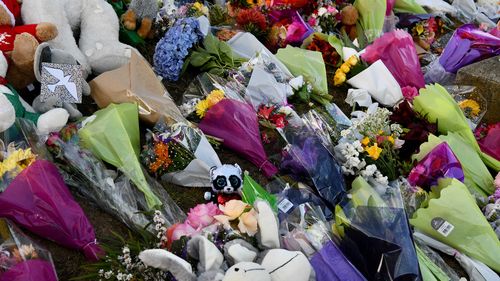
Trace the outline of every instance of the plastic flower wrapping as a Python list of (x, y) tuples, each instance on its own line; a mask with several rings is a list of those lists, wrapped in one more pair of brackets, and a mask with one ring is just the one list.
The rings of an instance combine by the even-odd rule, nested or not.
[[(78, 204), (73, 198), (56, 166), (50, 161), (51, 159), (42, 142), (38, 140), (36, 129), (32, 123), (23, 119), (16, 121), (15, 125), (3, 134), (2, 142), (12, 144), (15, 150), (11, 150), (0, 164), (3, 170), (8, 172), (15, 170), (15, 176), (2, 181), (0, 187), (0, 217), (8, 218), (19, 225), (40, 236), (46, 238), (64, 246), (82, 251), (89, 260), (96, 260), (104, 253), (96, 241), (93, 227)], [(36, 154), (29, 154), (30, 150)], [(20, 202), (19, 198), (24, 198)]]
[(320, 138), (304, 124), (298, 127), (292, 126), (285, 127), (282, 132), (283, 136), (288, 144), (285, 148), (280, 166), (280, 170), (291, 175), (296, 179), (311, 183), (315, 191), (324, 201), (327, 206), (332, 209), (342, 199), (345, 194), (346, 189), (341, 167), (339, 163), (322, 143)]
[(372, 42), (381, 35), (384, 23), (387, 5), (386, 1), (382, 0), (371, 1), (367, 0), (356, 0), (353, 5), (357, 9), (359, 13), (360, 17), (359, 21), (362, 28), (368, 41)]
[(417, 210), (410, 221), (413, 226), (418, 230), (444, 243), (453, 247), (475, 259), (484, 263), (496, 271), (499, 271), (500, 263), (499, 257), (500, 249), (500, 241), (477, 205), (474, 198), (468, 191), (466, 185), (455, 179), (444, 178), (439, 181), (437, 186), (432, 189), (428, 203), (426, 207)]
[(347, 278), (350, 280), (366, 280), (364, 276), (358, 271), (344, 255), (335, 242), (329, 221), (325, 217), (323, 211), (326, 207), (318, 198), (311, 194), (312, 198), (317, 198), (317, 200), (312, 199), (308, 200), (304, 197), (300, 200), (294, 195), (307, 193), (299, 190), (286, 189), (280, 194), (279, 208), (280, 224), (281, 232), (284, 248), (290, 250), (301, 251), (308, 256), (313, 267), (316, 273), (316, 280), (343, 280)]
[(369, 63), (373, 63), (380, 59), (390, 71), (401, 87), (410, 86), (415, 87), (418, 89), (423, 88), (425, 84), (423, 75), (420, 69), (420, 63), (416, 51), (412, 37), (406, 32), (402, 30), (394, 30), (383, 35), (375, 40), (373, 44), (369, 45), (361, 56), (361, 58)]
[(491, 57), (496, 56), (500, 54), (500, 38), (476, 28), (474, 24), (466, 24), (456, 29), (452, 37), (447, 44), (440, 57), (436, 60), (432, 62), (425, 74), (426, 83), (448, 83), (454, 80), (455, 75), (460, 68), (481, 60)]
[(367, 279), (372, 280), (378, 278), (389, 280), (418, 280), (420, 276), (419, 266), (413, 241), (402, 198), (398, 188), (370, 181), (370, 183), (358, 176), (354, 181), (347, 200), (336, 211), (336, 221), (335, 230), (341, 239), (339, 246), (346, 256)]
[[(78, 131), (80, 124), (70, 124), (59, 132), (50, 135), (46, 143), (48, 149), (52, 152), (59, 167), (64, 176), (66, 183), (78, 194), (112, 215), (119, 219), (132, 229), (143, 230), (149, 223), (149, 218), (143, 213), (149, 210), (145, 197), (130, 181), (125, 175), (117, 175), (114, 171), (108, 170), (104, 163), (89, 150), (81, 146)], [(160, 209), (167, 224), (172, 224), (185, 215), (158, 183), (154, 183), (154, 179), (146, 178), (154, 191), (165, 204)]]
[(140, 160), (150, 173), (163, 180), (183, 186), (211, 186), (211, 180), (209, 176), (209, 171), (211, 167), (222, 165), (218, 156), (201, 130), (191, 127), (187, 124), (179, 123), (170, 126), (160, 121), (146, 136), (146, 145), (144, 146), (140, 156)]
[(50, 252), (38, 245), (22, 232), (11, 222), (4, 219), (0, 219), (0, 280), (5, 281), (33, 281), (37, 280), (58, 281), (57, 275), (52, 260)]

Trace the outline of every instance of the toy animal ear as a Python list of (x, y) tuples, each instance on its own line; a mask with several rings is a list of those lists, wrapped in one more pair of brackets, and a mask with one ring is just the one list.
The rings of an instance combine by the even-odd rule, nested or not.
[(210, 168), (210, 178), (213, 179), (213, 173), (217, 168), (217, 166), (214, 166)]
[(242, 174), (242, 170), (238, 164), (234, 164), (234, 166), (238, 169), (240, 176)]

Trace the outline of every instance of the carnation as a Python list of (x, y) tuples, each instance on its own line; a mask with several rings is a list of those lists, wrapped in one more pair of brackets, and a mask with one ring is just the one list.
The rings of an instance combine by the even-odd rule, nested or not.
[(156, 46), (155, 53), (153, 57), (154, 65), (156, 72), (164, 78), (170, 81), (177, 81), (183, 68), (185, 58), (189, 55), (190, 49), (203, 38), (200, 28), (198, 20), (194, 18), (182, 18), (175, 22), (174, 26), (167, 31), (164, 37), (160, 40)]

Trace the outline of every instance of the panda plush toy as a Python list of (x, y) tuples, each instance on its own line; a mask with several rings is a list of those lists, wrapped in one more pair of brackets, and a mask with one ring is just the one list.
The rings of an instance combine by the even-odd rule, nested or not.
[(222, 205), (231, 200), (241, 200), (240, 191), (242, 187), (243, 183), (242, 176), (242, 171), (238, 164), (231, 165), (229, 164), (225, 164), (217, 167), (212, 167), (210, 170), (210, 176), (212, 184), (212, 192), (206, 192), (204, 197), (207, 201), (211, 201), (217, 204)]

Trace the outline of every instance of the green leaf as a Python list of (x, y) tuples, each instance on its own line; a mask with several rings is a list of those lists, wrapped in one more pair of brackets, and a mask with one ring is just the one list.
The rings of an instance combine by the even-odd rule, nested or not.
[(332, 35), (328, 37), (328, 41), (330, 44), (337, 52), (341, 57), (343, 60), (343, 44), (341, 40), (334, 35)]
[(185, 60), (181, 71), (181, 75), (183, 75), (186, 71), (188, 67), (190, 64), (191, 56), (188, 56)]
[(204, 52), (193, 51), (190, 57), (190, 64), (195, 67), (201, 67), (213, 58), (212, 55), (209, 54)]
[(214, 74), (219, 76), (223, 76), (225, 72), (224, 69), (220, 68), (213, 68), (208, 71), (210, 74)]
[(204, 41), (204, 45), (205, 49), (208, 53), (218, 56), (219, 56), (219, 54), (218, 39), (210, 33), (205, 37)]

